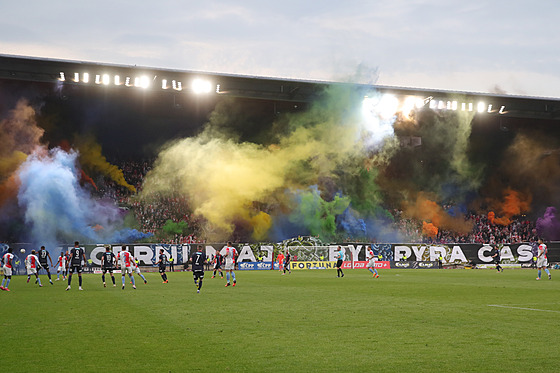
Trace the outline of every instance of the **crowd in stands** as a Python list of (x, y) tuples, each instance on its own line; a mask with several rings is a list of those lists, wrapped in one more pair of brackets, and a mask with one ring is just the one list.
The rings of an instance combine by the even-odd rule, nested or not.
[[(148, 198), (139, 199), (126, 188), (107, 180), (98, 181), (98, 193), (105, 197), (114, 199), (123, 207), (128, 208), (133, 214), (140, 226), (140, 230), (146, 233), (150, 232), (156, 234), (160, 242), (167, 243), (189, 243), (204, 242), (204, 237), (200, 230), (200, 221), (193, 216), (187, 198), (183, 196), (172, 196), (153, 195)], [(512, 218), (511, 223), (507, 225), (501, 225), (490, 221), (487, 215), (469, 212), (464, 219), (472, 223), (472, 230), (465, 234), (439, 229), (436, 236), (426, 234), (423, 230), (422, 221), (405, 217), (401, 211), (393, 209), (392, 213), (394, 220), (393, 226), (402, 242), (437, 243), (443, 244), (456, 243), (483, 243), (490, 244), (527, 242), (536, 241), (537, 235), (534, 223), (523, 216)], [(124, 174), (126, 181), (140, 191), (142, 187), (142, 182), (152, 165), (151, 161), (124, 162), (119, 165)], [(161, 234), (163, 228), (170, 221), (176, 223), (185, 222), (189, 228), (186, 232), (167, 235)], [(377, 242), (376, 236), (361, 239), (371, 242)], [(348, 238), (349, 241), (355, 242), (360, 239)]]

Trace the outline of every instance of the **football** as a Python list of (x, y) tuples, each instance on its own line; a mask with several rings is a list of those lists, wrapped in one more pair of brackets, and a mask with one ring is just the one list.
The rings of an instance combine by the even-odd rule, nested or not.
[(21, 248), (20, 251), (21, 253), (25, 253), (25, 249)]

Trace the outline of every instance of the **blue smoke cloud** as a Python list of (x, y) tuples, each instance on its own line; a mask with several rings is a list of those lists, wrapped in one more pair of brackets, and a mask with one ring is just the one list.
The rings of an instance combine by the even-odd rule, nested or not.
[(79, 174), (77, 164), (78, 153), (74, 151), (66, 152), (59, 148), (48, 150), (40, 148), (27, 158), (18, 171), (18, 175), (21, 183), (18, 195), (18, 202), (24, 213), (24, 220), (29, 229), (28, 239), (34, 244), (52, 247), (59, 243), (66, 243), (78, 240), (92, 243), (107, 242), (114, 238), (122, 243), (126, 237), (131, 239), (141, 236), (138, 231), (128, 230), (122, 227), (123, 213), (113, 202), (94, 199), (79, 183)]

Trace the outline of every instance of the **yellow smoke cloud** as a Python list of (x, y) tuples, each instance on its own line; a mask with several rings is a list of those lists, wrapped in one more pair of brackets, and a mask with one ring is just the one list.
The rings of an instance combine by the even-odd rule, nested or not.
[[(363, 151), (361, 119), (349, 109), (359, 101), (354, 95), (342, 94), (337, 101), (331, 94), (329, 103), (311, 109), (306, 113), (289, 118), (289, 131), (273, 145), (267, 146), (250, 143), (239, 143), (234, 140), (220, 137), (210, 122), (207, 131), (196, 137), (183, 139), (167, 145), (159, 155), (154, 168), (146, 177), (142, 194), (147, 195), (153, 192), (170, 193), (176, 190), (189, 196), (195, 215), (203, 216), (211, 227), (207, 232), (216, 232), (216, 238), (225, 238), (233, 232), (235, 222), (242, 220), (253, 227), (253, 238), (264, 238), (271, 225), (270, 215), (255, 208), (254, 202), (273, 203), (283, 200), (284, 191), (314, 184), (323, 176), (331, 176), (347, 160)], [(346, 100), (354, 100), (352, 104)]]
[(119, 185), (125, 187), (134, 194), (136, 192), (136, 188), (126, 182), (122, 171), (117, 166), (110, 164), (102, 153), (101, 145), (96, 142), (93, 137), (89, 136), (76, 137), (75, 144), (76, 147), (79, 151), (79, 158), (81, 166), (90, 171), (99, 172), (108, 177)]

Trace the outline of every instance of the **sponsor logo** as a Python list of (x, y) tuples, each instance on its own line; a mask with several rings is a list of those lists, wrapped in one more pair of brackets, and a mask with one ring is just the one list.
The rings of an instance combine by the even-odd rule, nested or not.
[(433, 263), (429, 262), (419, 262), (418, 265), (419, 267), (430, 268), (434, 266)]
[(411, 262), (395, 262), (395, 267), (404, 268), (409, 268), (411, 264), (409, 263)]
[(271, 268), (271, 263), (269, 262), (240, 262), (242, 263), (238, 263), (238, 269), (241, 270), (270, 270)]
[(302, 261), (300, 262), (291, 262), (291, 269), (332, 269), (336, 268), (336, 262), (320, 261), (310, 262), (312, 261)]

